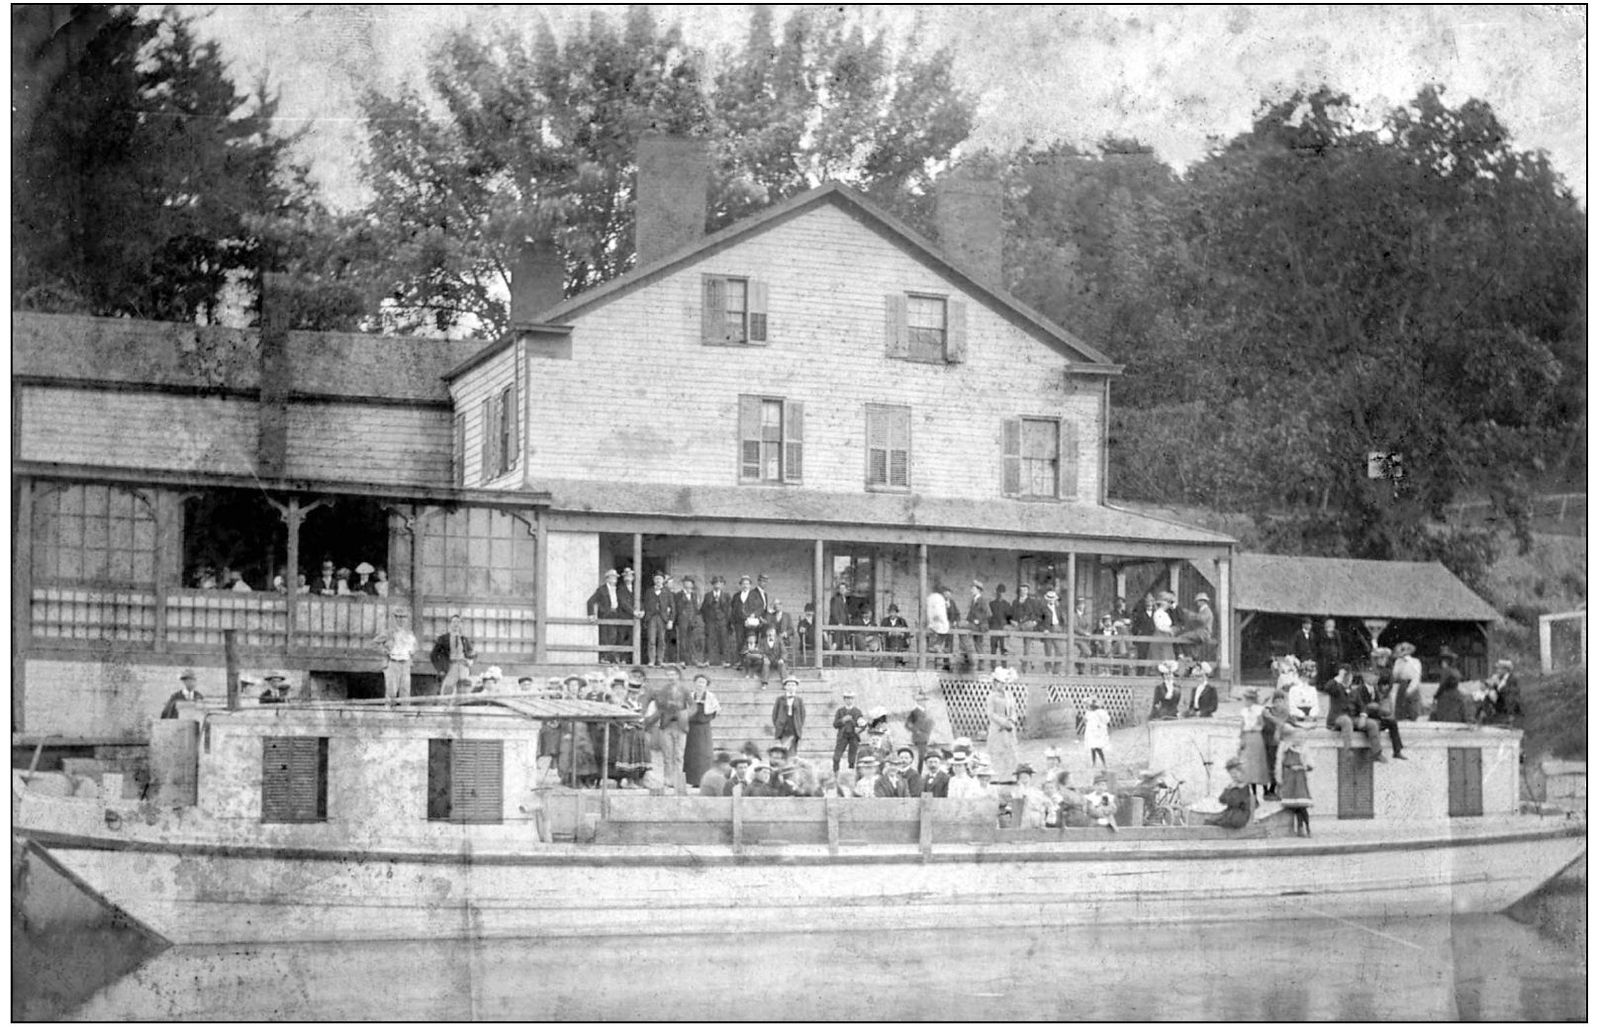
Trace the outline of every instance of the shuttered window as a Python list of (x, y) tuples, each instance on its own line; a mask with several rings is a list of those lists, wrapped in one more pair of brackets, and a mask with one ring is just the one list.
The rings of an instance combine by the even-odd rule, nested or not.
[(500, 435), (500, 460), (498, 469), (500, 474), (507, 473), (515, 467), (519, 454), (518, 428), (519, 424), (515, 386), (513, 382), (501, 392), (499, 403), (500, 409), (499, 423)]
[(1077, 497), (1079, 489), (1079, 447), (1074, 423), (1064, 419), (1023, 417), (1004, 420), (1001, 427), (1001, 486), (1003, 495), (1030, 498), (1072, 499)]
[(1338, 802), (1337, 813), (1338, 819), (1374, 819), (1374, 766), (1368, 759), (1364, 750), (1338, 750)]
[(886, 295), (885, 322), (886, 353), (890, 358), (932, 363), (958, 363), (966, 360), (966, 308), (964, 303), (939, 296), (910, 293)]
[(466, 452), (465, 429), (465, 414), (456, 412), (453, 419), (454, 439), (452, 454), (452, 462), (453, 482), (456, 487), (463, 487), (465, 483), (465, 458)]
[(768, 284), (753, 278), (715, 276), (704, 276), (702, 280), (702, 318), (701, 335), (703, 343), (719, 345), (765, 344), (768, 340)]
[(324, 822), (327, 815), (327, 765), (328, 739), (324, 737), (268, 737), (263, 738), (263, 764), (261, 820), (268, 823)]
[(867, 452), (866, 481), (867, 487), (885, 489), (908, 489), (910, 485), (910, 407), (868, 404), (866, 408), (866, 430)]
[(429, 820), (444, 820), (461, 823), (501, 823), (503, 816), (503, 742), (492, 740), (429, 739), (427, 814)]
[(480, 479), (485, 482), (495, 477), (495, 469), (499, 463), (497, 449), (500, 439), (497, 422), (498, 418), (498, 406), (495, 396), (482, 400), (480, 428), (481, 432), (480, 453)]
[(798, 483), (802, 482), (804, 417), (802, 402), (778, 397), (741, 396), (739, 403), (739, 481), (746, 483)]
[(1449, 817), (1477, 817), (1483, 815), (1482, 760), (1479, 748), (1448, 748)]

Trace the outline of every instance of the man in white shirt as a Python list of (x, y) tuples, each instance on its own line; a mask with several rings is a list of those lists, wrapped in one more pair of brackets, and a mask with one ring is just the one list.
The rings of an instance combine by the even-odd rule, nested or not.
[(944, 652), (943, 643), (949, 637), (950, 629), (946, 599), (940, 589), (934, 588), (929, 594), (926, 600), (927, 622), (927, 629), (931, 636), (928, 640), (930, 653)]
[[(1052, 635), (1065, 633), (1067, 629), (1066, 618), (1058, 602), (1057, 590), (1049, 589), (1044, 596), (1044, 611), (1039, 629)], [(1061, 663), (1055, 657), (1063, 655), (1065, 648), (1065, 639), (1050, 637), (1044, 640), (1046, 656), (1050, 657), (1047, 667), (1048, 673), (1061, 674)]]
[(409, 627), (409, 611), (402, 607), (395, 607), (391, 613), (391, 628), (377, 638), (376, 643), (387, 657), (383, 668), (386, 698), (391, 706), (397, 698), (410, 697), (411, 661), (418, 642)]

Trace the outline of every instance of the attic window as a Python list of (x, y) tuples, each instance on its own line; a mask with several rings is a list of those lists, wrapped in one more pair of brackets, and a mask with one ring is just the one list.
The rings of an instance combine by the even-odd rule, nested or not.
[(886, 346), (888, 357), (926, 363), (962, 363), (966, 355), (965, 304), (940, 295), (917, 293), (899, 293), (886, 296)]
[(730, 345), (765, 344), (768, 340), (767, 288), (764, 282), (746, 277), (703, 276), (702, 342), (712, 345)]

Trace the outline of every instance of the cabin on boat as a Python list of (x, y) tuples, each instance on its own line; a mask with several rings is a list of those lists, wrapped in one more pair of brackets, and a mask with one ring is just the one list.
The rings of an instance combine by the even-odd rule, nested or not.
[[(929, 241), (846, 186), (824, 185), (706, 236), (705, 154), (693, 143), (648, 135), (639, 148), (637, 260), (631, 273), (566, 299), (560, 261), (529, 245), (514, 264), (510, 330), (492, 343), (287, 331), (267, 289), (260, 331), (16, 312), (13, 316), (14, 453), (13, 744), (139, 744), (186, 666), (211, 699), (223, 693), (223, 631), (235, 631), (244, 673), (286, 667), (297, 698), (381, 696), (380, 656), (372, 644), (394, 606), (406, 607), (419, 642), (413, 690), (436, 688), (426, 649), (456, 612), (478, 647), (478, 666), (501, 664), (510, 676), (534, 668), (640, 656), (643, 631), (621, 626), (622, 642), (607, 642), (587, 606), (606, 569), (635, 569), (640, 596), (656, 571), (698, 579), (764, 574), (796, 625), (807, 602), (820, 612), (801, 661), (819, 667), (827, 644), (892, 672), (936, 667), (924, 631), (927, 592), (945, 585), (964, 611), (972, 583), (1059, 592), (1060, 626), (1009, 648), (1061, 703), (1099, 695), (1120, 721), (1143, 715), (1153, 679), (1135, 657), (1089, 659), (1087, 635), (1118, 598), (1169, 588), (1188, 610), (1206, 592), (1215, 627), (1202, 652), (1230, 680), (1237, 658), (1231, 537), (1115, 507), (1105, 498), (1109, 385), (1122, 369), (1082, 340), (1013, 299), (1000, 284), (1000, 195), (995, 184), (951, 179), (938, 198), (938, 241)], [(321, 595), (323, 564), (384, 572), (386, 595)], [(980, 721), (985, 692), (950, 670), (950, 715)], [(893, 605), (911, 625), (897, 655), (870, 644)], [(849, 619), (874, 626), (827, 624), (830, 598), (842, 595)]]

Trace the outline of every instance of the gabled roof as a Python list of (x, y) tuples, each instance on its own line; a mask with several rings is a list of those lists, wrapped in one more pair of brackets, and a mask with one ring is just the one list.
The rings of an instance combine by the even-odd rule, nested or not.
[(1500, 621), (1499, 614), (1440, 563), (1399, 562), (1239, 553), (1235, 563), (1235, 608), (1243, 611), (1344, 617), (1482, 622)]
[(928, 263), (991, 303), (994, 308), (1078, 365), (1072, 370), (1096, 374), (1120, 374), (1122, 366), (1009, 294), (1001, 285), (987, 280), (959, 264), (938, 247), (855, 190), (835, 182), (809, 190), (740, 221), (656, 261), (574, 296), (540, 313), (534, 323), (513, 325), (511, 330), (444, 376), (451, 381), (509, 345), (519, 331), (559, 326), (579, 314), (721, 250), (777, 226), (823, 204), (832, 204)]

